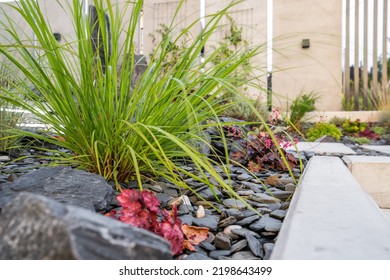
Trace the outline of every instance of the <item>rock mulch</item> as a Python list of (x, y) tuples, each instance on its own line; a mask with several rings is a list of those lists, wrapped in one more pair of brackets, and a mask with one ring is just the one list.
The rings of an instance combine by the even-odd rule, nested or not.
[[(268, 259), (288, 208), (290, 199), (295, 189), (295, 181), (287, 172), (265, 171), (253, 175), (241, 168), (229, 165), (230, 177), (223, 173), (222, 169), (216, 166), (215, 169), (219, 174), (241, 197), (245, 203), (221, 189), (217, 182), (213, 182), (214, 186), (212, 190), (207, 186), (198, 183), (189, 178), (185, 181), (190, 185), (201, 195), (203, 199), (164, 180), (144, 185), (144, 188), (153, 191), (159, 199), (161, 206), (169, 209), (174, 204), (178, 204), (179, 217), (184, 224), (207, 227), (210, 231), (208, 240), (196, 246), (197, 252), (186, 251), (176, 259)], [(95, 212), (107, 212), (118, 207), (111, 188), (107, 189), (106, 182), (90, 177), (91, 174), (66, 167), (45, 168), (23, 175), (27, 169), (36, 168), (48, 163), (43, 160), (28, 157), (23, 161), (3, 166), (0, 178), (0, 196), (3, 200), (0, 206), (10, 202), (18, 193), (28, 191), (48, 197), (63, 203), (70, 207), (77, 206), (89, 209), (91, 214)], [(93, 191), (98, 184), (102, 184), (98, 198), (87, 197), (97, 192)], [(69, 180), (66, 175), (77, 178), (73, 190)], [(80, 200), (75, 199), (84, 187), (86, 191)], [(129, 182), (126, 187), (133, 188), (138, 187), (135, 182)], [(300, 170), (294, 169), (294, 177), (299, 178)], [(54, 191), (63, 189), (65, 193), (59, 194)], [(193, 167), (189, 165), (185, 168), (192, 172)], [(58, 186), (62, 184), (67, 187)], [(71, 194), (75, 191), (77, 195)]]

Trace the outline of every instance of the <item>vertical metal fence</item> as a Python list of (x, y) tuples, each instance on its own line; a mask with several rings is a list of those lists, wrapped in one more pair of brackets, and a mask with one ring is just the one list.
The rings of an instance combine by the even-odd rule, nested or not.
[(344, 109), (351, 110), (374, 110), (388, 108), (390, 104), (389, 94), (388, 67), (389, 60), (387, 51), (389, 38), (387, 25), (388, 23), (388, 0), (345, 0), (345, 44), (344, 67)]

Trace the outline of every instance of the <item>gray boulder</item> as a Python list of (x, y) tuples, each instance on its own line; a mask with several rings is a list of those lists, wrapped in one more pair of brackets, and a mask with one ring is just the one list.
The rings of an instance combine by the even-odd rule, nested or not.
[(102, 176), (90, 173), (85, 171), (73, 169), (69, 167), (57, 166), (59, 167), (48, 167), (35, 170), (29, 172), (16, 179), (13, 183), (9, 183), (3, 184), (0, 193), (0, 209), (8, 202), (14, 198), (16, 194), (23, 192), (35, 193), (49, 197), (59, 202), (73, 205), (85, 208), (94, 211), (104, 211), (114, 198), (115, 194), (114, 190), (107, 183)]
[(145, 230), (139, 229), (107, 217), (81, 208), (63, 204), (42, 196), (28, 193), (23, 193), (18, 195), (2, 209), (0, 216), (0, 259), (100, 259), (104, 260), (113, 259), (171, 259), (170, 244), (160, 237)]

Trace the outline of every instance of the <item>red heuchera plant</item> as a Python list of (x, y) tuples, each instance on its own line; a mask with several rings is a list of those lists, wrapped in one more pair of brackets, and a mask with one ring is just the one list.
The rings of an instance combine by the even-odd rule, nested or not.
[[(175, 204), (171, 212), (164, 209), (160, 211), (160, 204), (157, 198), (152, 192), (144, 190), (143, 191), (126, 189), (121, 194), (117, 196), (117, 199), (122, 208), (120, 212), (114, 210), (105, 215), (117, 219), (125, 223), (130, 224), (136, 227), (148, 230), (161, 236), (170, 242), (171, 246), (171, 253), (174, 255), (180, 254), (184, 248), (194, 251), (196, 249), (190, 244), (197, 245), (208, 237), (208, 228), (203, 228), (191, 227), (191, 236), (188, 238), (188, 226), (184, 227), (183, 228), (181, 220), (177, 217), (177, 209)], [(194, 240), (194, 231), (197, 236)], [(183, 237), (186, 236), (187, 240)]]
[[(233, 153), (231, 158), (235, 161), (241, 164), (247, 165), (251, 172), (257, 172), (269, 168), (277, 170), (287, 170), (287, 167), (281, 157), (274, 142), (267, 132), (260, 132), (259, 134), (251, 135), (246, 139), (239, 142), (242, 148), (241, 150)], [(289, 167), (292, 168), (297, 164), (297, 161), (293, 155), (284, 150), (293, 145), (290, 141), (286, 140), (282, 135), (274, 135), (281, 149), (283, 154), (287, 160)]]

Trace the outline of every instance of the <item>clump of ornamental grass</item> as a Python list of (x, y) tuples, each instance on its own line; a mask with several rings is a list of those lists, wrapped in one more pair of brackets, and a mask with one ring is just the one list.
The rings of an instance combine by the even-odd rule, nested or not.
[[(71, 151), (71, 155), (57, 151), (57, 164), (69, 164), (101, 175), (108, 180), (114, 180), (119, 190), (121, 182), (137, 180), (141, 190), (143, 180), (163, 177), (181, 187), (190, 188), (184, 181), (183, 177), (190, 177), (213, 188), (208, 176), (214, 177), (223, 189), (235, 196), (233, 189), (223, 181), (213, 168), (216, 163), (198, 151), (193, 144), (194, 140), (204, 141), (199, 135), (207, 126), (214, 125), (221, 129), (219, 122), (207, 123), (208, 119), (215, 118), (224, 110), (223, 94), (237, 92), (232, 73), (240, 70), (240, 65), (258, 53), (259, 48), (245, 49), (245, 53), (237, 51), (217, 65), (211, 63), (220, 50), (214, 50), (200, 63), (199, 56), (208, 39), (218, 27), (219, 21), (232, 5), (209, 17), (205, 29), (188, 41), (186, 48), (168, 68), (164, 59), (171, 43), (179, 42), (182, 36), (186, 36), (196, 22), (179, 32), (172, 32), (176, 27), (172, 24), (168, 26), (168, 33), (158, 45), (145, 72), (133, 82), (132, 77), (137, 62), (134, 58), (137, 23), (142, 11), (143, 1), (126, 2), (119, 8), (107, 0), (94, 0), (93, 4), (96, 8), (98, 27), (98, 46), (90, 40), (95, 26), (91, 27), (89, 18), (83, 14), (81, 1), (73, 0), (68, 8), (59, 4), (59, 8), (67, 9), (74, 28), (74, 38), (63, 44), (57, 42), (36, 1), (22, 1), (17, 2), (14, 8), (24, 19), (35, 34), (37, 42), (24, 42), (11, 18), (7, 17), (1, 21), (2, 28), (8, 32), (14, 41), (0, 47), (0, 53), (21, 72), (16, 94), (9, 98), (3, 95), (6, 100), (32, 113), (42, 122), (49, 125), (56, 138), (49, 135), (29, 135), (59, 146)], [(198, 172), (189, 172), (182, 168), (184, 161), (192, 162)], [(105, 13), (110, 20), (111, 35), (105, 25)], [(220, 162), (229, 164), (228, 152)], [(185, 2), (180, 1), (178, 11)], [(248, 78), (248, 86), (254, 86)], [(259, 114), (259, 120), (264, 121)]]
[[(16, 110), (12, 104), (4, 99), (0, 99), (0, 152), (7, 153), (17, 146), (18, 139), (18, 135), (15, 131), (18, 125), (21, 120), (23, 115), (20, 111)], [(11, 70), (6, 63), (2, 62), (0, 64), (0, 90), (2, 94), (12, 90), (14, 88), (13, 81), (13, 74)]]

